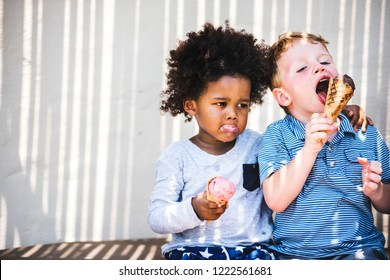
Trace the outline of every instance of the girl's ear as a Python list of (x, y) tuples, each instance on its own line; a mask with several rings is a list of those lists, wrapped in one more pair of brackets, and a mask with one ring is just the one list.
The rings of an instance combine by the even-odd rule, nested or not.
[(290, 106), (291, 101), (290, 97), (286, 91), (282, 88), (274, 88), (272, 91), (273, 96), (276, 101), (277, 101), (280, 106), (287, 107), (289, 104)]
[(194, 116), (196, 113), (196, 102), (193, 100), (188, 99), (186, 100), (185, 100), (183, 105), (184, 109), (189, 115)]

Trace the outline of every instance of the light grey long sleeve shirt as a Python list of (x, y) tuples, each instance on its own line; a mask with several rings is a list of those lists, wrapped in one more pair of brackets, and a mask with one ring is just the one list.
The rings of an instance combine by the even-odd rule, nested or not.
[[(148, 212), (148, 223), (153, 231), (163, 234), (172, 234), (172, 241), (162, 247), (163, 253), (185, 246), (211, 246), (215, 245), (229, 247), (249, 245), (256, 243), (265, 243), (270, 240), (272, 232), (272, 213), (265, 203), (259, 181), (259, 173), (257, 161), (257, 155), (262, 138), (261, 134), (247, 129), (237, 139), (234, 147), (226, 153), (218, 156), (209, 154), (199, 148), (189, 140), (185, 140), (171, 144), (162, 153), (156, 163), (156, 171), (155, 186), (150, 201)], [(200, 220), (195, 213), (191, 203), (192, 198), (205, 190), (209, 179), (216, 176), (220, 176), (232, 181), (236, 187), (236, 192), (229, 202), (229, 206), (223, 215), (217, 220), (211, 222)]]

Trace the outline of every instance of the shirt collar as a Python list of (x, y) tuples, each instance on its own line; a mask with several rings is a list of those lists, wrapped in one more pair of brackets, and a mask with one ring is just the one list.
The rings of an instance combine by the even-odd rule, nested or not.
[(339, 117), (341, 120), (340, 124), (339, 131), (332, 141), (331, 142), (331, 143), (335, 143), (339, 141), (343, 136), (347, 134), (351, 134), (354, 138), (356, 135), (356, 134), (350, 122), (350, 121), (344, 114), (340, 113)]
[[(290, 114), (286, 115), (285, 120), (287, 123), (290, 129), (295, 135), (298, 139), (300, 139), (304, 140), (305, 138), (305, 133), (306, 125), (291, 115)], [(354, 135), (355, 136), (356, 134), (348, 118), (342, 113), (341, 114), (340, 112), (339, 117), (341, 121), (339, 129), (339, 134), (340, 132), (343, 136), (345, 133), (350, 133)]]
[(300, 121), (291, 115), (289, 113), (285, 118), (286, 121), (288, 126), (290, 129), (298, 139), (305, 139), (305, 124)]

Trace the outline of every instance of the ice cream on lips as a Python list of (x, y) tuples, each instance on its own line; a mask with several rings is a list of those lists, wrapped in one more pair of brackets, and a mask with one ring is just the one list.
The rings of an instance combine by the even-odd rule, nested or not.
[(238, 127), (235, 125), (224, 125), (222, 126), (221, 126), (220, 130), (224, 132), (228, 133), (229, 136), (233, 135), (234, 133), (238, 132)]

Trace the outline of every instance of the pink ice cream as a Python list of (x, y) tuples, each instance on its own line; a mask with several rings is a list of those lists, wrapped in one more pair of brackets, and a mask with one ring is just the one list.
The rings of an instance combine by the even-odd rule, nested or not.
[(235, 191), (235, 184), (230, 181), (221, 177), (217, 176), (209, 180), (207, 188), (207, 199), (218, 204), (224, 205), (224, 204), (228, 203), (229, 199), (234, 195)]

